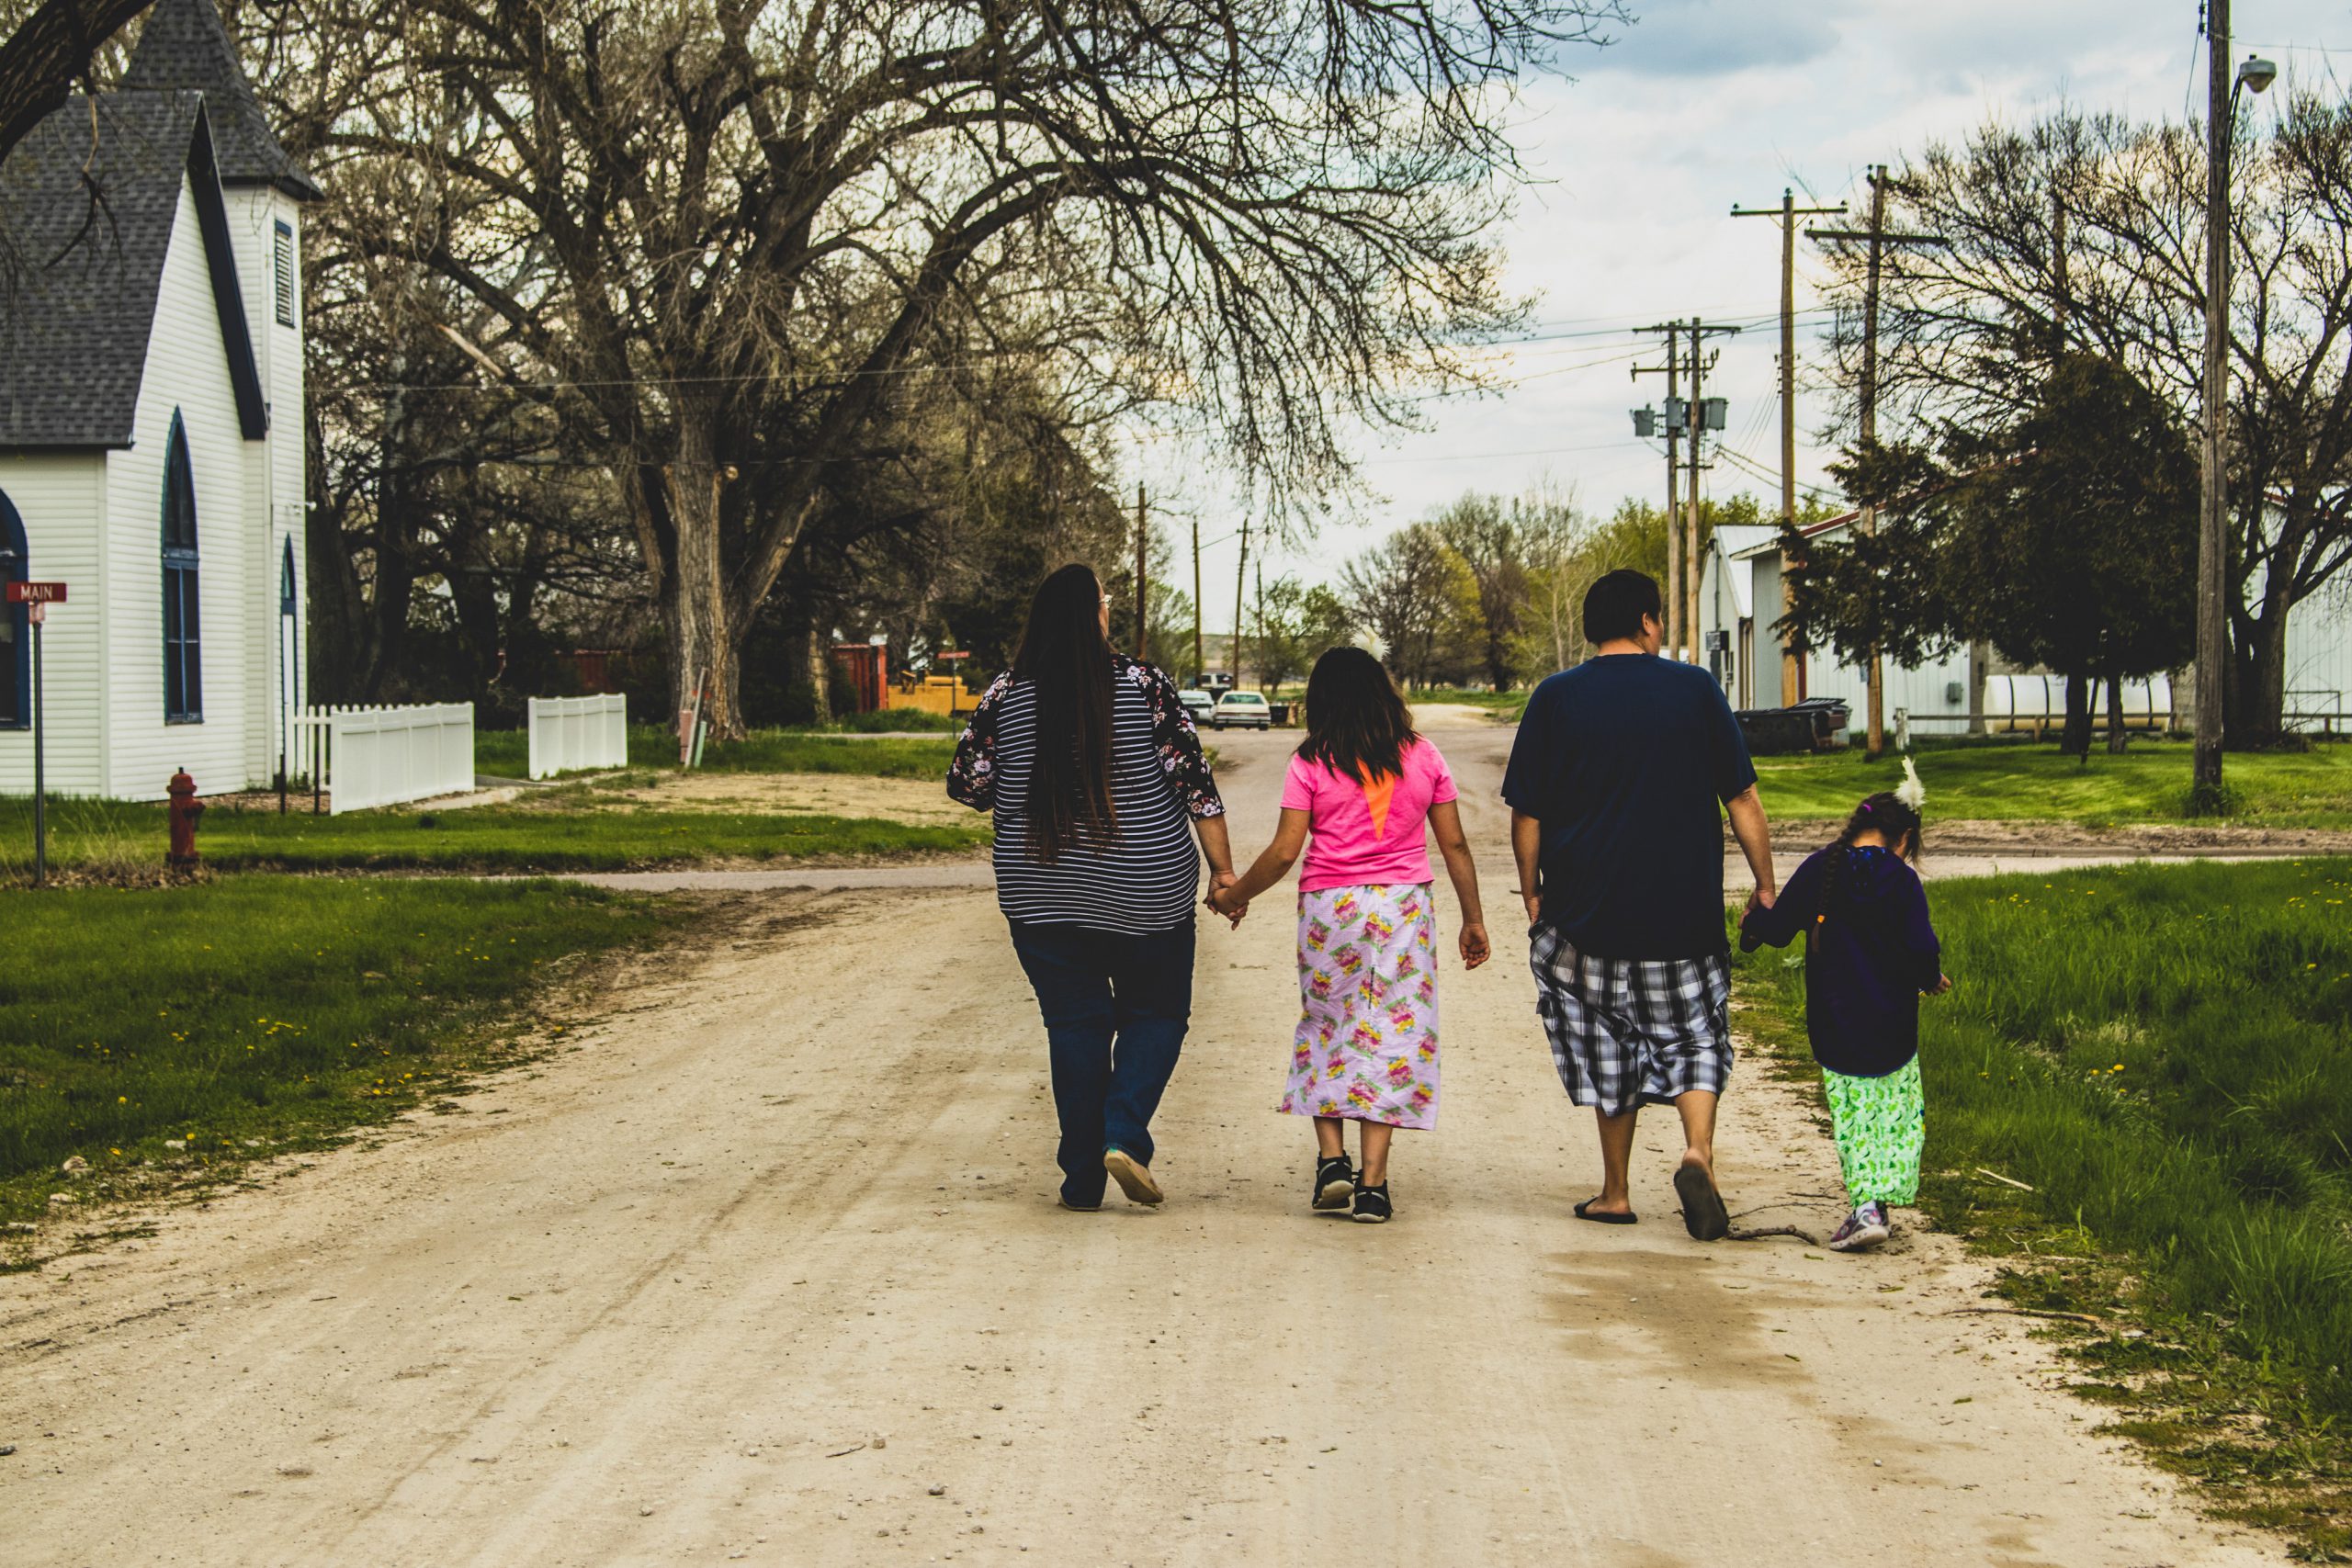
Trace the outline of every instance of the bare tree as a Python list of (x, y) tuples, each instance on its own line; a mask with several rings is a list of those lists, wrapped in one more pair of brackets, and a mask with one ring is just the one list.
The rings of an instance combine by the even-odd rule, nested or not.
[(1574, 489), (1544, 479), (1520, 501), (1529, 581), (1527, 601), (1520, 625), (1521, 665), (1539, 676), (1564, 670), (1580, 660), (1585, 645), (1580, 622), (1582, 597), (1595, 573), (1587, 570), (1591, 521), (1579, 509)]
[(1382, 658), (1402, 684), (1414, 687), (1449, 677), (1466, 665), (1476, 642), (1478, 607), (1476, 583), (1468, 569), (1432, 525), (1422, 521), (1400, 529), (1374, 549), (1348, 561), (1342, 570), (1340, 593), (1358, 619), (1382, 645)]
[(325, 133), (340, 154), (381, 156), (414, 172), (405, 210), (411, 251), (503, 323), (484, 347), (511, 375), (593, 421), (609, 446), (681, 682), (708, 683), (718, 734), (738, 728), (736, 656), (745, 629), (910, 387), (946, 385), (1002, 352), (1041, 356), (1085, 397), (1142, 397), (1185, 412), (1269, 487), (1304, 494), (1347, 474), (1342, 423), (1410, 419), (1408, 386), (1467, 379), (1453, 345), (1512, 321), (1487, 238), (1516, 173), (1500, 111), (1519, 71), (1621, 15), (1615, 0), (1515, 0), (1439, 9), (1281, 0), (1162, 15), (1110, 5), (1008, 9), (988, 0), (701, 1), (651, 12), (566, 0), (429, 0), (359, 18), (356, 48), (385, 87)]
[[(1957, 424), (1989, 430), (2025, 402), (2059, 353), (2084, 350), (2109, 359), (2201, 421), (2204, 136), (2197, 126), (2151, 126), (2066, 109), (2018, 128), (1989, 123), (1959, 145), (1931, 144), (1902, 171), (1894, 190), (1901, 225), (1946, 236), (1947, 247), (1895, 247), (1885, 254), (1880, 336), (1883, 403), (1933, 431)], [(2352, 106), (2296, 97), (2268, 136), (2243, 125), (2235, 162), (2231, 349), (2232, 672), (2226, 709), (2233, 745), (2257, 742), (2281, 728), (2287, 619), (2294, 605), (2324, 589), (2352, 556)], [(1860, 257), (1834, 254), (1840, 388), (1859, 382)]]
[(1461, 496), (1434, 519), (1439, 533), (1469, 571), (1477, 597), (1480, 657), (1488, 683), (1498, 692), (1516, 683), (1518, 636), (1529, 596), (1528, 536), (1521, 508), (1517, 502), (1473, 491)]

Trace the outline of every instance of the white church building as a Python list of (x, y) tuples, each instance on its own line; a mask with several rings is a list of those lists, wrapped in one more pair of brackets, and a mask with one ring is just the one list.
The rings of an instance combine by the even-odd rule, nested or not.
[[(120, 90), (72, 100), (41, 121), (0, 165), (0, 222), (14, 255), (0, 269), (0, 578), (65, 581), (69, 602), (49, 608), (43, 645), (47, 784), (62, 794), (160, 799), (174, 771), (185, 767), (207, 794), (267, 781), (277, 769), (283, 718), (298, 705), (303, 663), (304, 367), (300, 270), (303, 208), (322, 195), (277, 141), (210, 0), (158, 0), (139, 36)], [(31, 788), (29, 625), (20, 607), (0, 610), (0, 793)]]

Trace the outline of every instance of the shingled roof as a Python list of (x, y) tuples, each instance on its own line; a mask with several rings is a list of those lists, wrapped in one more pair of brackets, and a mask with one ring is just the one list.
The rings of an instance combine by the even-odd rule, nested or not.
[(273, 185), (301, 200), (321, 200), (323, 194), (279, 143), (237, 59), (235, 49), (211, 0), (156, 0), (138, 39), (121, 85), (127, 91), (196, 91), (205, 95), (220, 179), (226, 186)]
[(266, 432), (266, 416), (241, 296), (205, 99), (197, 92), (127, 92), (73, 98), (41, 120), (0, 165), (0, 229), (16, 254), (0, 279), (0, 448), (126, 446), (130, 444), (164, 266), (177, 215), (183, 178), (192, 186), (220, 333), (245, 436), (255, 440)]

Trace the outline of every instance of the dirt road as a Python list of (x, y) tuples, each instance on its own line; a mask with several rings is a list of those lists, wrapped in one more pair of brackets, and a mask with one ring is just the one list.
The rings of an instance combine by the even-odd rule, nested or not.
[[(0, 1532), (7, 1565), (879, 1563), (1222, 1564), (1958, 1564), (2079, 1568), (2253, 1563), (2276, 1555), (2195, 1519), (2158, 1480), (2090, 1433), (2094, 1410), (2047, 1390), (2048, 1360), (2011, 1320), (1973, 1316), (1982, 1275), (1935, 1239), (1856, 1260), (1787, 1240), (1696, 1247), (1674, 1217), (1665, 1122), (1644, 1134), (1633, 1230), (1578, 1225), (1566, 1211), (1595, 1181), (1589, 1126), (1566, 1106), (1535, 1026), (1498, 860), (1488, 863), (1504, 959), (1477, 976), (1445, 975), (1447, 1094), (1439, 1131), (1399, 1142), (1395, 1224), (1361, 1227), (1305, 1212), (1306, 1129), (1272, 1111), (1295, 999), (1279, 899), (1239, 932), (1204, 931), (1194, 1033), (1159, 1121), (1165, 1211), (1054, 1209), (1042, 1032), (985, 889), (773, 894), (703, 961), (622, 987), (613, 1013), (562, 1055), (383, 1139), (162, 1222), (161, 1235), (1, 1282)], [(1726, 1105), (1724, 1186), (1748, 1224), (1833, 1222), (1834, 1160), (1792, 1095), (1745, 1073)], [(1271, 823), (1280, 739), (1227, 739), (1239, 838), (1254, 852)], [(1447, 732), (1477, 840), (1498, 850), (1495, 732)]]

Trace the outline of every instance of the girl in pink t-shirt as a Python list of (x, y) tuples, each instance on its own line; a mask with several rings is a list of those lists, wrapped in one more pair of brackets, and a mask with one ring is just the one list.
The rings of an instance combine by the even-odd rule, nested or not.
[[(1300, 885), (1297, 947), (1303, 1006), (1281, 1111), (1314, 1118), (1319, 1156), (1311, 1189), (1315, 1210), (1351, 1209), (1355, 1220), (1376, 1224), (1392, 1217), (1386, 1168), (1393, 1129), (1433, 1126), (1439, 1084), (1434, 901), (1425, 829), (1433, 828), (1463, 914), (1458, 948), (1466, 968), (1477, 968), (1489, 955), (1475, 869), (1462, 829), (1452, 775), (1437, 749), (1413, 730), (1409, 712), (1380, 662), (1360, 648), (1340, 648), (1323, 654), (1310, 676), (1306, 703), (1306, 737), (1290, 764), (1275, 839), (1242, 878), (1211, 896), (1210, 907), (1238, 922), (1252, 897), (1280, 882), (1306, 850)], [(1362, 1171), (1351, 1169), (1342, 1132), (1348, 1121), (1361, 1122)]]

